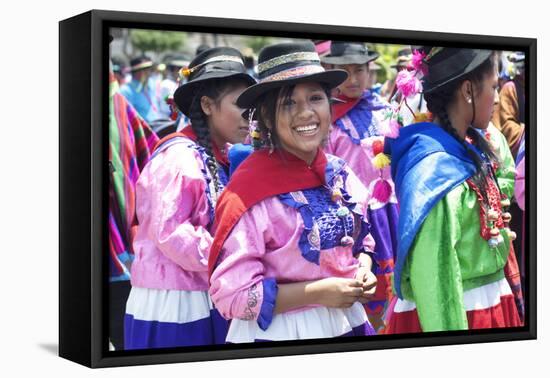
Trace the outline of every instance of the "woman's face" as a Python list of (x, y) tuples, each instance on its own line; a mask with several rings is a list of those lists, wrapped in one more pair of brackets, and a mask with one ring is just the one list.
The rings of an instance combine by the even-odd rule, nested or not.
[(232, 87), (225, 92), (216, 103), (212, 99), (208, 99), (207, 104), (203, 105), (203, 109), (207, 115), (212, 138), (217, 145), (221, 148), (227, 143), (235, 144), (236, 143), (242, 143), (248, 135), (249, 130), (247, 121), (240, 116), (244, 110), (240, 108), (236, 105), (236, 101), (239, 96), (247, 87), (243, 82)]
[(319, 83), (303, 83), (295, 86), (291, 95), (287, 98), (279, 98), (277, 102), (277, 120), (276, 131), (280, 145), (285, 150), (307, 162), (308, 164), (312, 162), (316, 155), (318, 149), (323, 143), (327, 136), (331, 119), (329, 99), (322, 87)]
[(370, 76), (367, 64), (351, 64), (347, 65), (335, 65), (334, 68), (345, 70), (348, 74), (347, 80), (337, 87), (341, 94), (342, 94), (349, 98), (358, 98), (363, 95), (364, 91), (368, 88)]
[(489, 74), (485, 75), (483, 80), (475, 85), (474, 86), (475, 119), (472, 126), (478, 129), (486, 129), (488, 126), (492, 118), (495, 103), (498, 102), (498, 75), (496, 69)]

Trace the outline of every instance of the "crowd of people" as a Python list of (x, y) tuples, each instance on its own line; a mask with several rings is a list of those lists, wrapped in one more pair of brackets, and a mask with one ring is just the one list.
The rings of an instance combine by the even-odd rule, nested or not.
[(156, 74), (154, 61), (144, 56), (133, 58), (128, 67), (112, 59), (109, 131), (110, 202), (109, 221), (110, 239), (109, 339), (111, 349), (122, 350), (458, 330), (521, 326), (523, 322), (523, 281), (525, 277), (523, 239), (525, 162), (525, 107), (523, 54), (417, 45), (398, 50), (392, 74), (384, 84), (376, 81), (379, 54), (360, 42), (316, 41), (279, 42), (262, 48), (256, 62), (233, 47), (199, 47), (193, 60), (174, 53), (165, 59), (163, 76)]

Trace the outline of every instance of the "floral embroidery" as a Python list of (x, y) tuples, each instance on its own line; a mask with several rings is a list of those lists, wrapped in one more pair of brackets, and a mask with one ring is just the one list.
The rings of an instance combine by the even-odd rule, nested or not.
[(308, 202), (304, 195), (301, 191), (296, 191), (298, 192), (291, 192), (290, 194), (295, 201), (302, 204), (307, 204)]
[(247, 306), (244, 311), (244, 314), (242, 318), (244, 320), (252, 320), (256, 318), (256, 313), (253, 309), (257, 306), (258, 302), (258, 297), (259, 295), (257, 289), (257, 284), (253, 284), (248, 290), (248, 293)]
[(320, 250), (321, 248), (321, 239), (319, 229), (317, 223), (314, 223), (312, 227), (312, 228), (311, 232), (307, 235), (308, 241), (313, 248)]

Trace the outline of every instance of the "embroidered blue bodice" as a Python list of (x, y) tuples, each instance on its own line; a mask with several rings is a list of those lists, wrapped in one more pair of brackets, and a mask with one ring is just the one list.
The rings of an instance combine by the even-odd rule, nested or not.
[(388, 108), (388, 104), (383, 102), (379, 95), (371, 91), (366, 90), (359, 102), (345, 115), (337, 120), (334, 124), (349, 136), (353, 143), (359, 145), (364, 138), (375, 136), (379, 136), (380, 133), (376, 124), (373, 119), (373, 111), (376, 111)]
[[(304, 222), (304, 230), (300, 238), (299, 245), (303, 257), (308, 261), (319, 264), (319, 258), (320, 250), (330, 249), (341, 245), (341, 239), (347, 235), (353, 237), (355, 241), (351, 251), (355, 254), (363, 250), (363, 240), (368, 234), (370, 229), (369, 224), (365, 222), (361, 213), (357, 207), (357, 204), (351, 201), (351, 197), (342, 187), (343, 205), (350, 210), (348, 215), (340, 218), (337, 214), (339, 205), (331, 199), (331, 190), (324, 186), (300, 191), (282, 194), (277, 197), (284, 203), (298, 210)], [(343, 168), (343, 161), (339, 159), (329, 160), (326, 171), (327, 177), (326, 181), (331, 188), (339, 178), (345, 186), (347, 173)]]

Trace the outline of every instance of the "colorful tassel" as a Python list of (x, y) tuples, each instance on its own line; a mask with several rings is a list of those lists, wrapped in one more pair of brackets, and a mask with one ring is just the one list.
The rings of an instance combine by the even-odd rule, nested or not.
[(378, 169), (382, 169), (390, 165), (391, 161), (389, 157), (386, 154), (382, 153), (378, 153), (372, 160), (373, 165)]
[(427, 122), (431, 121), (432, 119), (432, 114), (428, 112), (418, 112), (414, 114), (414, 119), (416, 123)]
[(375, 156), (381, 153), (383, 153), (384, 149), (384, 142), (381, 140), (375, 140), (374, 142), (373, 140), (372, 146), (373, 156)]
[(373, 188), (373, 197), (378, 201), (382, 203), (387, 203), (390, 198), (392, 192), (392, 188), (388, 181), (387, 181), (383, 179), (378, 179)]

